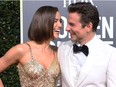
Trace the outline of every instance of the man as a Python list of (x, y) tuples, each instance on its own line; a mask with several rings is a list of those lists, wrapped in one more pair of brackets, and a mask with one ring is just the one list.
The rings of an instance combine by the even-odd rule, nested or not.
[(62, 87), (116, 87), (116, 49), (113, 47), (107, 44), (102, 41), (97, 37), (96, 32), (99, 21), (99, 14), (97, 8), (90, 3), (88, 2), (78, 2), (76, 3), (71, 3), (73, 4), (69, 5), (68, 10), (69, 14), (68, 15), (68, 24), (66, 28), (66, 30), (70, 33), (71, 41), (63, 42), (60, 44), (58, 52), (59, 61), (61, 66), (62, 80)]

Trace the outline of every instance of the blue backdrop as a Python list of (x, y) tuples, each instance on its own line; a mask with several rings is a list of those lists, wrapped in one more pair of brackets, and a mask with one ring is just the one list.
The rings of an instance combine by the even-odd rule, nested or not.
[(107, 43), (115, 47), (116, 47), (116, 28), (115, 30), (116, 26), (116, 18), (115, 20), (116, 16), (116, 10), (115, 12), (116, 5), (116, 1), (114, 0), (40, 0), (32, 1), (34, 0), (30, 1), (24, 0), (22, 4), (23, 6), (23, 10), (22, 8), (23, 14), (23, 27), (22, 29), (23, 33), (21, 33), (22, 41), (24, 42), (28, 41), (27, 33), (30, 23), (35, 12), (40, 6), (49, 5), (58, 7), (60, 12), (61, 12), (62, 17), (63, 21), (63, 25), (62, 30), (60, 34), (59, 39), (55, 40), (57, 41), (52, 41), (51, 44), (53, 44), (57, 46), (59, 46), (59, 45), (61, 41), (65, 41), (69, 39), (70, 37), (70, 36), (65, 30), (65, 28), (67, 24), (67, 6), (71, 3), (80, 1), (84, 2), (82, 1), (90, 2), (94, 5), (97, 6), (98, 9), (100, 14), (100, 22), (98, 27), (97, 28), (97, 35), (103, 40)]

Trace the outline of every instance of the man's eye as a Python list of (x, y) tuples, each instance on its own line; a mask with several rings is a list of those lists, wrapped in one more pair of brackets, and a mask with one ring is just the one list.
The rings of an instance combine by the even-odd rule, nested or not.
[(70, 26), (74, 26), (74, 24), (73, 23), (69, 23)]

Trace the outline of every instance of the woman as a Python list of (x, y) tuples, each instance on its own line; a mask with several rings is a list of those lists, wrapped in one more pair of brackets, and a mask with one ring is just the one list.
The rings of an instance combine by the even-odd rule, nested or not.
[(4, 71), (7, 68), (11, 65), (15, 63), (18, 63), (19, 76), (20, 78), (21, 87), (54, 87), (55, 85), (55, 81), (58, 76), (60, 72), (60, 68), (57, 59), (57, 49), (55, 46), (51, 46), (50, 43), (50, 41), (59, 37), (59, 35), (62, 25), (61, 20), (61, 16), (59, 12), (57, 7), (48, 6), (44, 6), (42, 7), (41, 7), (36, 11), (34, 15), (31, 23), (29, 28), (28, 35), (30, 41), (27, 42), (22, 44), (19, 44), (13, 47), (1, 58), (0, 59), (0, 72)]
[(2, 82), (0, 78), (0, 87), (4, 87)]

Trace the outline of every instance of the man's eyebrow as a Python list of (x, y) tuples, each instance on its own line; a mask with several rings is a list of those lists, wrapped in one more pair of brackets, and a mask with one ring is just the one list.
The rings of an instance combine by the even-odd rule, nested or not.
[(69, 22), (68, 23), (69, 25), (74, 26), (76, 24)]

